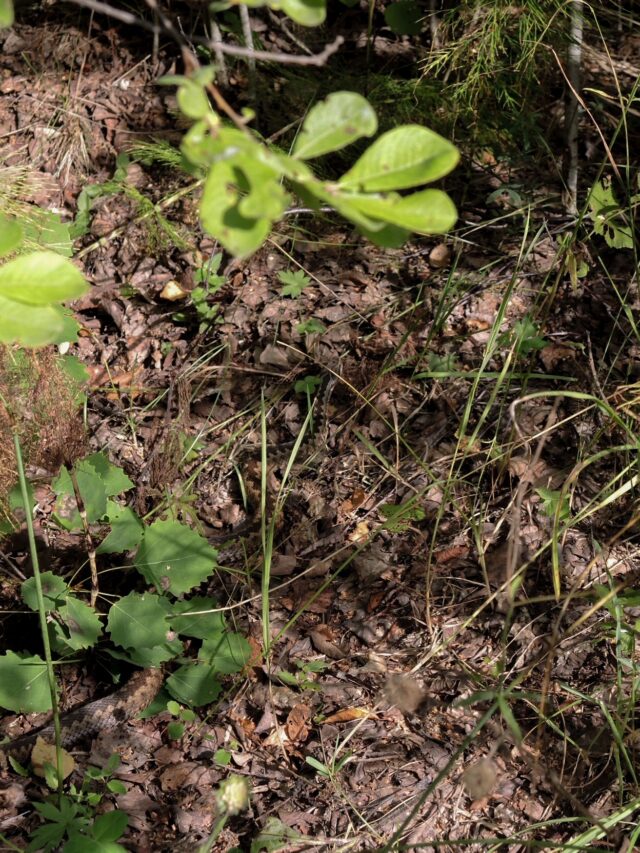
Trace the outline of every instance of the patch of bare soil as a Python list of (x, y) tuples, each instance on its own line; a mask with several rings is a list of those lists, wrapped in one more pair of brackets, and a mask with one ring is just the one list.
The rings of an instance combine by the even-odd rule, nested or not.
[[(205, 269), (218, 248), (197, 226), (197, 191), (173, 169), (129, 163), (127, 184), (163, 212), (145, 216), (134, 191), (99, 198), (80, 255), (92, 291), (74, 306), (83, 330), (75, 350), (89, 370), (88, 439), (92, 449), (105, 449), (136, 483), (135, 508), (142, 515), (157, 507), (195, 525), (219, 550), (219, 570), (210, 589), (255, 648), (255, 660), (241, 679), (229, 679), (224, 699), (200, 714), (177, 743), (167, 736), (167, 712), (101, 736), (77, 762), (101, 766), (113, 751), (123, 758), (116, 774), (128, 791), (107, 801), (128, 813), (127, 850), (194, 850), (215, 824), (215, 788), (229, 771), (216, 758), (224, 749), (232, 769), (252, 781), (250, 810), (229, 822), (214, 850), (246, 849), (272, 817), (307, 839), (284, 849), (374, 850), (395, 839), (407, 849), (437, 841), (509, 837), (509, 850), (540, 838), (534, 824), (576, 814), (595, 824), (615, 807), (621, 776), (612, 759), (612, 735), (605, 718), (617, 663), (605, 617), (593, 605), (595, 584), (638, 575), (634, 541), (617, 535), (625, 504), (611, 511), (598, 495), (613, 475), (605, 456), (572, 491), (574, 513), (600, 502), (557, 546), (567, 595), (555, 604), (549, 543), (554, 523), (539, 489), (559, 489), (572, 471), (581, 443), (589, 441), (592, 455), (621, 439), (596, 405), (554, 392), (563, 388), (599, 394), (597, 364), (625, 340), (624, 318), (612, 342), (604, 318), (616, 308), (608, 283), (595, 277), (575, 288), (561, 272), (543, 343), (531, 348), (529, 375), (513, 375), (497, 400), (491, 393), (513, 354), (513, 330), (524, 322), (558, 260), (558, 238), (551, 227), (523, 262), (515, 232), (488, 232), (443, 244), (425, 239), (395, 252), (377, 250), (339, 224), (291, 217), (264, 250), (245, 263), (223, 262), (224, 284), (208, 297), (206, 317), (189, 300), (197, 271)], [(143, 139), (176, 140), (171, 98), (153, 80), (174, 64), (161, 53), (158, 68), (118, 31), (95, 24), (21, 26), (1, 35), (4, 61), (0, 83), (0, 156), (3, 166), (38, 174), (40, 191), (29, 199), (72, 216), (81, 186), (112, 177), (117, 155)], [(260, 504), (263, 410), (266, 415), (267, 515), (275, 516), (269, 630), (275, 644), (272, 665), (262, 663)], [(7, 773), (0, 788), (0, 832), (20, 846), (37, 823), (28, 803), (42, 797), (42, 783)], [(38, 523), (48, 569), (67, 575), (86, 560), (83, 538), (61, 533), (51, 521), (52, 494), (44, 483), (38, 490)], [(96, 671), (90, 662), (61, 671), (68, 706), (91, 698)], [(1, 581), (3, 609), (16, 610), (16, 581), (30, 571), (23, 542), (4, 556), (15, 577)], [(301, 265), (310, 281), (297, 298), (284, 295), (278, 272)], [(544, 843), (561, 844), (572, 828), (552, 823), (544, 829)], [(126, 591), (129, 578), (106, 561), (112, 593)], [(630, 756), (638, 749), (631, 719), (622, 737)], [(621, 405), (634, 406), (620, 375), (618, 392)], [(2, 730), (16, 736), (9, 719)]]

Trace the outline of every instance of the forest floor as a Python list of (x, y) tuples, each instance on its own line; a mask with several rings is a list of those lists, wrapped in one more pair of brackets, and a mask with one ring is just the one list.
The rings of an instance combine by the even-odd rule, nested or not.
[[(167, 712), (129, 724), (132, 732), (105, 733), (76, 758), (81, 769), (119, 750), (125, 792), (105, 799), (130, 815), (125, 848), (140, 851), (194, 851), (213, 828), (215, 788), (231, 768), (251, 781), (250, 809), (227, 822), (214, 851), (436, 849), (550, 849), (573, 841), (575, 849), (622, 849), (638, 808), (638, 738), (633, 708), (638, 682), (632, 590), (638, 579), (635, 433), (640, 346), (635, 324), (640, 307), (631, 254), (575, 239), (570, 254), (565, 237), (581, 227), (564, 213), (559, 179), (491, 156), (464, 162), (445, 187), (459, 207), (459, 224), (447, 238), (417, 239), (396, 251), (374, 248), (335, 217), (288, 216), (260, 252), (243, 263), (216, 257), (219, 248), (198, 227), (196, 181), (157, 154), (182, 138), (173, 88), (156, 86), (158, 76), (182, 70), (170, 47), (161, 44), (157, 59), (141, 34), (84, 17), (71, 23), (50, 18), (0, 32), (0, 182), (20, 184), (15, 196), (73, 219), (82, 188), (116, 179), (118, 186), (97, 194), (76, 256), (92, 288), (73, 308), (83, 330), (72, 349), (90, 373), (85, 420), (89, 450), (105, 450), (136, 484), (133, 501), (140, 516), (158, 509), (195, 525), (218, 550), (218, 570), (208, 589), (256, 650), (254, 665), (227, 680), (223, 697), (189, 723), (180, 741), (169, 739)], [(42, 479), (37, 486), (39, 534), (46, 568), (69, 577), (86, 564), (85, 540), (54, 525), (52, 488)], [(45, 783), (7, 771), (0, 784), (0, 834), (20, 850), (39, 819), (29, 806), (46, 795)], [(30, 571), (23, 538), (2, 547), (2, 649), (33, 649), (15, 582)], [(70, 707), (111, 689), (99, 654), (61, 669), (64, 702)], [(260, 522), (273, 519), (269, 626), (274, 645), (268, 664), (261, 659), (263, 615), (259, 580), (265, 557)], [(115, 596), (131, 589), (131, 576), (105, 554), (99, 563)], [(278, 273), (300, 271), (297, 284), (284, 284)], [(236, 98), (241, 103), (246, 82), (238, 71)]]

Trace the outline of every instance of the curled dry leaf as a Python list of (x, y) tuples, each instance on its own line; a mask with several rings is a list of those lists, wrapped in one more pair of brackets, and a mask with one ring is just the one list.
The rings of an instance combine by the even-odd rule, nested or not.
[(342, 709), (329, 716), (323, 720), (323, 724), (329, 724), (349, 722), (359, 719), (375, 718), (376, 716), (374, 712), (368, 709), (360, 707), (354, 707)]
[(178, 282), (174, 280), (169, 280), (164, 286), (159, 295), (161, 299), (172, 302), (184, 299), (190, 295), (188, 291), (184, 290)]

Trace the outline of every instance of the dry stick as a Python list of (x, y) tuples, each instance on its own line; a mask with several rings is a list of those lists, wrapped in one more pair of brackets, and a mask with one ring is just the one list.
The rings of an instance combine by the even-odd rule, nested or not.
[(229, 78), (223, 51), (221, 50), (222, 42), (222, 36), (220, 28), (216, 20), (212, 17), (210, 22), (212, 38), (212, 48), (218, 67), (220, 82), (225, 87), (229, 85)]
[(88, 522), (85, 504), (80, 491), (76, 472), (73, 466), (69, 466), (69, 471), (75, 495), (76, 502), (81, 519), (85, 537), (91, 574), (91, 588), (90, 603), (92, 608), (95, 607), (99, 591), (96, 552)]
[[(253, 56), (256, 61), (265, 61), (286, 64), (323, 67), (332, 55), (337, 52), (344, 43), (344, 37), (338, 36), (319, 53), (309, 56), (299, 56), (274, 52), (256, 50), (252, 51), (244, 47), (217, 42), (213, 39), (205, 38), (193, 35), (191, 41), (230, 56), (246, 57)], [(174, 26), (165, 18), (169, 24), (169, 29), (149, 23), (131, 13), (124, 10), (115, 8), (99, 0), (71, 0), (76, 5), (105, 14), (128, 25), (133, 25), (152, 33), (158, 33), (167, 32), (181, 43), (185, 41)]]
[(573, 87), (555, 50), (551, 49), (551, 51), (556, 60), (557, 64), (568, 85), (572, 90), (577, 102), (585, 113), (589, 116), (594, 127), (600, 138), (609, 161), (615, 174), (619, 180), (622, 180), (618, 166), (601, 129), (598, 123), (582, 97)]
[[(541, 437), (528, 467), (529, 477), (523, 475), (520, 480), (512, 512), (511, 528), (508, 543), (506, 575), (507, 593), (511, 604), (513, 600), (513, 594), (512, 583), (515, 573), (516, 566), (519, 561), (521, 548), (520, 533), (522, 506), (526, 493), (535, 480), (535, 470), (540, 458), (551, 428), (555, 422), (561, 397), (557, 397), (548, 415), (546, 424)], [(511, 405), (511, 415), (515, 430), (526, 447), (530, 443), (522, 433), (517, 421), (516, 410), (520, 400), (516, 400)]]
[(571, 38), (568, 49), (567, 65), (569, 84), (566, 99), (565, 130), (568, 155), (567, 178), (567, 194), (566, 207), (569, 214), (576, 215), (578, 211), (577, 204), (579, 157), (578, 149), (580, 110), (577, 94), (581, 89), (581, 67), (584, 19), (582, 0), (572, 0), (571, 9)]
[(256, 69), (256, 62), (254, 52), (255, 48), (254, 43), (250, 17), (247, 5), (244, 3), (239, 4), (239, 11), (243, 35), (246, 47), (250, 50), (250, 54), (247, 60), (249, 84), (249, 95), (252, 102), (256, 104), (257, 96)]

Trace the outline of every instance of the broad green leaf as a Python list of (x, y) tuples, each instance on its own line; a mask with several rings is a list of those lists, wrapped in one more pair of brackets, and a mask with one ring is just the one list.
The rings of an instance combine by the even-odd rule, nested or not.
[(20, 655), (10, 651), (0, 657), (0, 706), (17, 713), (36, 713), (51, 710), (51, 699), (47, 678), (45, 662), (38, 656)]
[(138, 546), (141, 540), (144, 530), (144, 526), (133, 510), (128, 507), (118, 507), (119, 511), (113, 515), (109, 508), (112, 502), (108, 502), (107, 513), (111, 526), (111, 531), (97, 548), (95, 553), (118, 553), (130, 550)]
[[(83, 501), (88, 523), (94, 523), (103, 518), (107, 509), (107, 495), (102, 477), (87, 460), (82, 460), (76, 464), (75, 469), (78, 487)], [(63, 466), (58, 475), (52, 482), (52, 489), (58, 497), (55, 504), (54, 509), (56, 520), (67, 530), (81, 529), (82, 521), (78, 508), (72, 479), (68, 469)]]
[(221, 686), (216, 677), (216, 671), (213, 667), (200, 663), (195, 662), (182, 666), (167, 679), (166, 686), (172, 696), (180, 702), (190, 706), (197, 707), (209, 704), (217, 698), (221, 691)]
[[(219, 162), (214, 165), (206, 179), (201, 204), (200, 213), (203, 226), (208, 233), (214, 237), (232, 254), (237, 257), (246, 257), (258, 249), (270, 233), (272, 225), (272, 219), (262, 216), (248, 218), (240, 213), (240, 206), (243, 196), (238, 185), (246, 183), (244, 177), (232, 162)], [(270, 180), (262, 191), (274, 190), (274, 194), (282, 194), (282, 189), (275, 180)]]
[(452, 170), (459, 160), (459, 153), (454, 145), (433, 131), (418, 125), (405, 125), (387, 132), (373, 142), (355, 164), (339, 181), (339, 188), (359, 192), (375, 192), (407, 188), (437, 180)]
[(308, 181), (312, 182), (316, 180), (313, 173), (309, 167), (303, 162), (283, 153), (274, 151), (268, 151), (265, 156), (268, 158), (268, 162), (284, 177), (290, 180), (304, 184)]
[(344, 91), (333, 93), (312, 108), (305, 120), (301, 132), (296, 141), (293, 152), (294, 156), (306, 160), (340, 149), (360, 138), (372, 136), (376, 132), (378, 124), (375, 112), (366, 99), (358, 93)]
[(87, 285), (80, 271), (67, 259), (52, 251), (41, 251), (18, 256), (0, 267), (0, 296), (32, 306), (47, 306), (51, 303), (74, 299), (82, 295), (87, 289)]
[(326, 0), (278, 0), (278, 3), (270, 2), (269, 5), (273, 8), (279, 8), (295, 22), (303, 26), (310, 27), (318, 26), (324, 22), (326, 15)]
[(12, 0), (0, 0), (0, 28), (4, 28), (12, 26), (14, 19), (13, 7)]
[(73, 315), (70, 310), (60, 305), (52, 305), (53, 310), (57, 313), (61, 320), (62, 326), (59, 332), (51, 342), (55, 344), (61, 344), (67, 342), (77, 342), (80, 325)]
[(173, 615), (170, 620), (171, 627), (176, 633), (198, 639), (217, 638), (225, 632), (225, 620), (222, 612), (206, 612), (198, 613), (198, 611), (210, 611), (219, 607), (215, 599), (203, 597), (196, 597), (186, 601), (176, 601), (173, 606)]
[(239, 672), (251, 658), (251, 648), (245, 637), (236, 633), (225, 633), (219, 637), (204, 640), (198, 654), (199, 660), (206, 662), (217, 672), (227, 674)]
[(91, 831), (92, 838), (100, 842), (113, 842), (120, 838), (123, 834), (128, 825), (129, 818), (126, 812), (119, 810), (115, 810), (99, 815), (95, 819)]
[(138, 594), (132, 591), (112, 605), (109, 612), (107, 628), (114, 643), (126, 649), (148, 649), (166, 643), (169, 626), (166, 616), (170, 613), (171, 607), (168, 599), (153, 593)]
[[(55, 306), (31, 307), (15, 300), (6, 298), (0, 294), (0, 342), (5, 343), (19, 342), (25, 346), (34, 347), (42, 346), (54, 342), (63, 331), (64, 327), (63, 319)], [(1, 273), (4, 268), (0, 268)]]
[(457, 218), (457, 211), (449, 196), (441, 190), (427, 189), (402, 197), (394, 193), (384, 196), (366, 194), (349, 196), (349, 203), (367, 215), (415, 233), (426, 234), (434, 234), (446, 232), (453, 227)]
[(153, 667), (156, 668), (180, 655), (184, 650), (183, 644), (178, 640), (173, 640), (160, 645), (147, 648), (141, 647), (134, 649), (129, 649), (121, 653), (114, 649), (107, 649), (108, 653), (114, 658), (120, 660), (145, 668)]
[(34, 244), (43, 249), (49, 249), (69, 259), (73, 254), (73, 246), (71, 233), (72, 227), (71, 223), (63, 223), (59, 215), (46, 210), (36, 209), (30, 219), (24, 225), (24, 235), (25, 241)]
[(386, 248), (399, 248), (410, 238), (410, 232), (391, 224), (388, 224), (373, 231), (361, 226), (358, 227), (358, 231), (369, 240), (376, 245)]
[(206, 93), (201, 85), (190, 79), (185, 79), (178, 89), (177, 94), (177, 103), (183, 113), (189, 118), (197, 120), (202, 119), (211, 111), (211, 108)]
[(81, 468), (84, 464), (91, 466), (97, 472), (101, 479), (107, 496), (114, 496), (133, 488), (134, 484), (119, 466), (113, 465), (104, 452), (97, 452), (88, 456), (77, 465)]
[[(63, 604), (69, 592), (69, 588), (67, 584), (63, 579), (52, 572), (48, 571), (41, 573), (41, 583), (44, 601), (46, 610), (56, 610)], [(23, 600), (28, 607), (35, 611), (38, 609), (38, 603), (35, 578), (29, 578), (21, 584), (21, 595)]]
[[(6, 255), (19, 247), (23, 239), (23, 232), (18, 222), (0, 215), (0, 256)], [(1, 6), (2, 0), (0, 0), (0, 18), (1, 16)]]
[(399, 35), (418, 35), (422, 30), (426, 15), (425, 11), (420, 9), (418, 3), (413, 0), (399, 0), (387, 6), (384, 15), (387, 24), (393, 32)]
[(163, 591), (178, 596), (199, 585), (210, 576), (216, 564), (217, 553), (202, 536), (187, 526), (172, 520), (160, 520), (155, 522), (146, 529), (134, 561), (136, 567), (150, 584)]
[(272, 816), (267, 818), (264, 827), (256, 838), (251, 842), (250, 853), (276, 853), (288, 847), (295, 849), (296, 842), (303, 839), (299, 832), (282, 822), (278, 817)]
[(69, 596), (65, 605), (59, 609), (59, 613), (66, 630), (58, 623), (54, 623), (59, 640), (75, 651), (94, 646), (102, 634), (103, 628), (101, 621), (93, 608), (73, 596)]
[(272, 221), (278, 219), (286, 209), (289, 197), (282, 187), (280, 172), (273, 169), (271, 165), (256, 159), (248, 153), (238, 155), (234, 161), (237, 167), (242, 170), (242, 174), (247, 183), (247, 194), (241, 198), (238, 208), (241, 215), (248, 218), (266, 217)]
[(373, 231), (382, 228), (384, 224), (364, 214), (357, 205), (352, 204), (350, 199), (353, 194), (341, 193), (340, 188), (333, 185), (322, 184), (320, 181), (315, 180), (304, 183), (304, 194), (309, 202), (312, 198), (331, 205), (338, 213), (358, 226)]
[(589, 215), (593, 222), (595, 232), (604, 237), (608, 245), (613, 248), (633, 248), (634, 242), (632, 228), (628, 222), (627, 213), (623, 211), (614, 194), (609, 178), (604, 178), (593, 185), (588, 198), (588, 203), (590, 210)]

